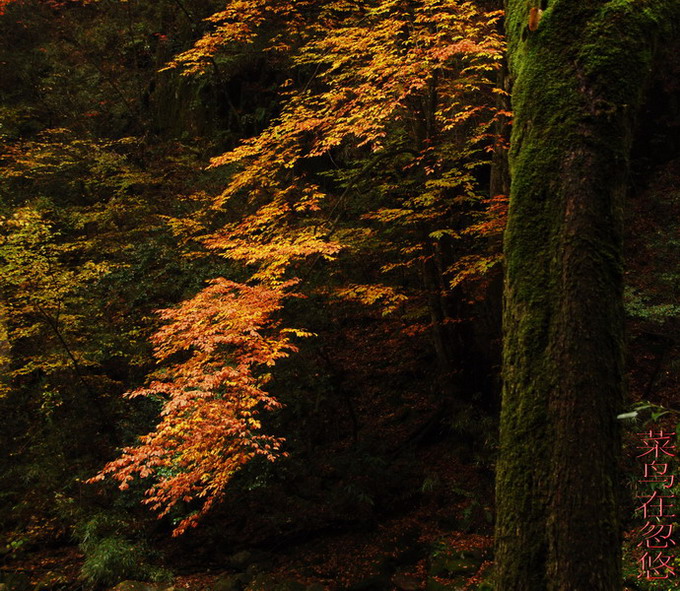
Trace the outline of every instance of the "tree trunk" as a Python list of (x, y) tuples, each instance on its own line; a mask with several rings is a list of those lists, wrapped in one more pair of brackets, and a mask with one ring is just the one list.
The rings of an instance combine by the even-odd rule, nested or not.
[(643, 100), (658, 43), (673, 33), (671, 24), (680, 20), (680, 0), (551, 0), (541, 6), (544, 11), (535, 31), (529, 29), (530, 4), (525, 0), (508, 0), (507, 24), (514, 119), (510, 151), (511, 203), (505, 242), (506, 266), (504, 316), (504, 387), (497, 483), (496, 563), (498, 591), (610, 591), (622, 588), (620, 557), (621, 539), (617, 497), (619, 440), (616, 416), (623, 404), (622, 211), (627, 184), (628, 162), (637, 109)]

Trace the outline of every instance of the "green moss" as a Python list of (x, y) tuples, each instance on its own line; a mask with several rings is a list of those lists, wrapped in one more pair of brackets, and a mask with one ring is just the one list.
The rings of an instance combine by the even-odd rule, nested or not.
[[(666, 32), (665, 22), (680, 18), (680, 3), (645, 0), (580, 1), (552, 0), (547, 5), (537, 31), (527, 31), (530, 1), (508, 0), (509, 65), (513, 77), (512, 106), (515, 116), (511, 140), (510, 167), (512, 182), (509, 221), (505, 237), (506, 275), (503, 411), (501, 421), (501, 455), (497, 477), (498, 532), (502, 575), (498, 585), (530, 591), (566, 588), (549, 573), (559, 541), (567, 539), (553, 499), (561, 488), (560, 479), (579, 475), (558, 473), (577, 436), (568, 430), (584, 428), (580, 424), (566, 425), (565, 420), (584, 419), (594, 432), (606, 431), (607, 462), (616, 464), (611, 443), (615, 441), (615, 410), (621, 403), (622, 348), (621, 319), (621, 217), (629, 152), (636, 111), (642, 102), (659, 38)], [(602, 508), (596, 519), (603, 539), (615, 540), (618, 534), (613, 479), (604, 462), (598, 482), (597, 494)], [(594, 589), (610, 589), (611, 572), (589, 581)], [(576, 539), (585, 535), (577, 523), (569, 525)]]

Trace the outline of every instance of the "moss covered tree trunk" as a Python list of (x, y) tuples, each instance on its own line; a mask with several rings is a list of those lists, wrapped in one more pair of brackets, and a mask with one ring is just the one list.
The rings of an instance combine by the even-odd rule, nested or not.
[[(628, 162), (637, 109), (643, 100), (659, 46), (677, 32), (672, 25), (680, 20), (680, 0), (550, 0), (539, 7), (538, 0), (507, 0), (507, 23), (514, 120), (510, 152), (511, 204), (505, 245), (506, 265), (504, 316), (504, 388), (501, 424), (501, 451), (497, 473), (497, 509), (496, 554), (498, 591), (606, 591), (622, 589), (620, 562), (620, 528), (617, 497), (619, 440), (616, 417), (623, 405), (623, 337), (621, 239), (623, 201), (627, 184)], [(530, 31), (528, 25), (531, 6), (544, 10), (537, 28)]]

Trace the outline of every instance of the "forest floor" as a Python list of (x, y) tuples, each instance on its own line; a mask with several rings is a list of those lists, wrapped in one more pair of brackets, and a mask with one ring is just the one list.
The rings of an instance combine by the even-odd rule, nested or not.
[[(357, 591), (376, 589), (400, 589), (404, 591), (451, 589), (477, 590), (481, 579), (488, 574), (492, 556), (492, 499), (487, 475), (477, 467), (457, 462), (451, 453), (445, 453), (446, 442), (439, 442), (426, 450), (423, 459), (429, 470), (437, 473), (437, 480), (418, 495), (410, 505), (401, 505), (378, 517), (333, 525), (313, 531), (301, 531), (277, 541), (270, 538), (250, 547), (246, 544), (224, 547), (223, 542), (211, 541), (210, 534), (197, 530), (177, 539), (157, 535), (155, 542), (165, 559), (163, 564), (175, 575), (171, 586), (198, 591), (250, 589), (259, 581), (263, 589), (312, 591), (343, 589)], [(24, 575), (25, 587), (16, 591), (76, 590), (86, 587), (80, 577), (85, 555), (65, 537), (60, 545), (33, 548), (4, 558), (0, 571)]]
[[(404, 561), (410, 564), (399, 565), (405, 556), (395, 545), (404, 530), (417, 525), (410, 518), (381, 525), (377, 530), (369, 534), (345, 533), (303, 544), (277, 555), (269, 554), (268, 579), (299, 583), (309, 589), (400, 589), (407, 591), (425, 588), (428, 578), (438, 581), (443, 588), (452, 589), (448, 584), (453, 582), (451, 577), (429, 575), (431, 557), (421, 555)], [(4, 565), (0, 571), (25, 575), (32, 589), (78, 589), (83, 587), (79, 574), (85, 558), (76, 545), (59, 548), (39, 550)], [(492, 536), (454, 532), (440, 537), (433, 531), (423, 533), (414, 539), (411, 548), (418, 546), (424, 548), (439, 544), (463, 555), (473, 550), (480, 556), (491, 557)], [(221, 566), (214, 564), (201, 570), (195, 564), (188, 568), (181, 566), (171, 585), (175, 588), (202, 591), (225, 587), (224, 580), (240, 571), (232, 565)], [(491, 561), (483, 560), (475, 570), (464, 577), (455, 577), (456, 589), (474, 590), (491, 565)]]

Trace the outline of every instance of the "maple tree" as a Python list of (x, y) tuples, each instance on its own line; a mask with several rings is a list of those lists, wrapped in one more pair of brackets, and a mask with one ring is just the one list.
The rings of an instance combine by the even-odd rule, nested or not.
[[(501, 56), (502, 44), (493, 27), (498, 14), (481, 15), (471, 3), (431, 1), (413, 4), (388, 2), (352, 12), (343, 3), (312, 3), (319, 11), (305, 29), (307, 39), (289, 57), (303, 76), (302, 87), (286, 90), (293, 80), (284, 84), (282, 114), (264, 132), (212, 161), (212, 166), (239, 165), (228, 186), (211, 206), (218, 208), (244, 195), (253, 213), (209, 235), (203, 243), (229, 257), (259, 266), (253, 277), (264, 281), (279, 278), (295, 260), (316, 255), (329, 258), (343, 248), (358, 249), (378, 233), (371, 221), (399, 226), (399, 230), (408, 234), (421, 227), (420, 245), (406, 239), (400, 251), (405, 265), (419, 261), (426, 242), (457, 234), (449, 226), (471, 208), (466, 203), (480, 201), (473, 169), (481, 163), (470, 156), (479, 154), (480, 142), (489, 138), (488, 127), (495, 113), (488, 99), (493, 86), (490, 76)], [(305, 12), (304, 3), (295, 4), (294, 19), (277, 3), (246, 3), (237, 7), (254, 19), (233, 21), (235, 7), (211, 18), (224, 25), (174, 62), (193, 74), (223, 44), (253, 42), (262, 19), (258, 10), (289, 18), (288, 27), (297, 29)], [(267, 41), (264, 52), (291, 51), (293, 32), (286, 29)], [(348, 203), (357, 192), (366, 190), (369, 177), (374, 201), (390, 205), (372, 209), (373, 203)], [(342, 229), (348, 236), (341, 239), (339, 228), (344, 216), (362, 217), (367, 223)], [(394, 165), (408, 172), (402, 188), (395, 185)], [(319, 158), (332, 168), (316, 175), (311, 169)]]
[[(340, 2), (232, 2), (209, 18), (215, 29), (170, 63), (188, 75), (202, 75), (225, 54), (258, 43), (260, 51), (290, 60), (293, 77), (282, 83), (281, 112), (264, 131), (211, 161), (211, 167), (230, 167), (227, 187), (198, 211), (192, 221), (173, 220), (178, 233), (191, 236), (208, 251), (250, 268), (250, 283), (214, 283), (177, 309), (161, 315), (172, 322), (154, 336), (159, 361), (190, 345), (196, 350), (188, 360), (169, 367), (166, 379), (132, 394), (167, 395), (159, 426), (100, 473), (112, 475), (126, 486), (133, 474), (155, 477), (146, 500), (164, 515), (180, 500), (206, 499), (201, 510), (182, 521), (175, 533), (183, 531), (213, 504), (236, 469), (260, 452), (272, 458), (279, 440), (265, 439), (270, 447), (263, 448), (251, 432), (260, 423), (248, 418), (255, 407), (273, 408), (275, 401), (251, 381), (250, 366), (269, 365), (291, 345), (281, 337), (262, 349), (260, 325), (277, 311), (289, 285), (297, 283), (321, 262), (373, 252), (376, 239), (390, 255), (377, 274), (433, 267), (445, 244), (468, 234), (495, 234), (501, 227), (503, 197), (496, 197), (490, 210), (480, 193), (475, 172), (481, 151), (494, 140), (489, 128), (498, 114), (493, 103), (493, 76), (504, 46), (495, 28), (500, 13), (482, 13), (470, 2), (426, 0), (417, 3), (384, 1), (363, 8)], [(310, 290), (379, 307), (387, 314), (396, 311), (409, 296), (394, 285), (378, 281), (368, 284), (335, 282), (330, 289), (314, 281)], [(437, 271), (436, 285), (429, 287), (435, 298), (443, 297), (467, 275), (478, 276), (498, 260), (498, 254), (480, 253)], [(215, 344), (231, 339), (236, 368), (232, 368)], [(445, 320), (436, 301), (432, 306), (434, 331), (442, 331)], [(227, 223), (211, 228), (214, 211), (227, 211)], [(219, 300), (217, 290), (228, 285), (235, 291)], [(234, 393), (216, 396), (227, 380)], [(489, 212), (492, 221), (474, 219)]]
[(219, 279), (177, 308), (163, 311), (160, 316), (166, 323), (154, 336), (156, 358), (160, 363), (184, 354), (186, 360), (162, 368), (148, 386), (130, 393), (129, 397), (142, 396), (158, 397), (164, 400), (160, 423), (154, 432), (141, 438), (141, 445), (124, 449), (122, 457), (108, 464), (97, 479), (113, 473), (124, 489), (136, 473), (142, 478), (154, 475), (157, 481), (148, 489), (145, 501), (165, 515), (180, 501), (188, 502), (195, 498), (204, 499), (200, 510), (181, 520), (174, 532), (178, 534), (197, 521), (221, 496), (232, 475), (244, 464), (259, 454), (272, 461), (280, 448), (281, 439), (260, 434), (259, 409), (274, 409), (279, 405), (263, 388), (270, 375), (259, 370), (273, 366), (277, 360), (297, 350), (290, 337), (307, 335), (301, 331), (279, 328), (272, 316), (282, 307), (280, 291), (259, 286), (251, 287)]

